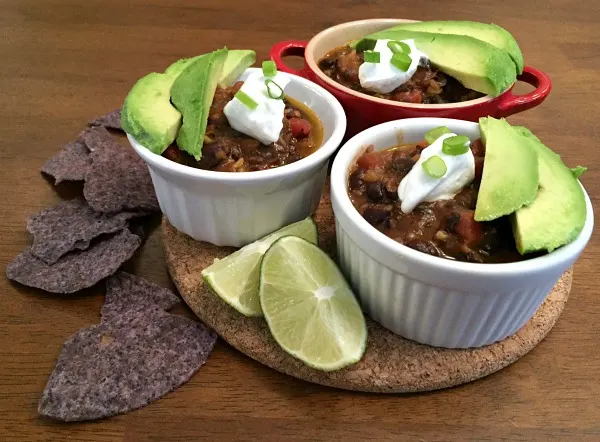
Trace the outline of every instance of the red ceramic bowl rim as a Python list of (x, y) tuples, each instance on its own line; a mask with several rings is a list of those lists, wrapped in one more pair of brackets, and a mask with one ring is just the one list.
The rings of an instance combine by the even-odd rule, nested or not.
[(340, 29), (352, 26), (358, 26), (375, 21), (392, 25), (400, 23), (407, 23), (416, 22), (419, 20), (403, 19), (396, 19), (374, 18), (341, 23), (328, 28), (320, 32), (310, 39), (305, 49), (305, 60), (308, 67), (318, 78), (329, 86), (339, 91), (358, 98), (393, 107), (403, 108), (426, 109), (446, 109), (465, 108), (478, 105), (498, 98), (509, 90), (514, 84), (512, 84), (504, 91), (496, 97), (492, 97), (488, 95), (476, 99), (458, 103), (436, 104), (420, 104), (400, 102), (374, 97), (353, 90), (341, 85), (330, 78), (321, 71), (312, 55), (313, 48), (320, 39), (325, 38), (330, 34), (336, 32)]

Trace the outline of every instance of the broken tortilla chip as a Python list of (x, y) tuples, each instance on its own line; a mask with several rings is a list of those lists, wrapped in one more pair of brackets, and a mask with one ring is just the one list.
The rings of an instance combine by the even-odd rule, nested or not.
[(92, 286), (101, 280), (115, 273), (120, 266), (130, 258), (141, 244), (142, 239), (125, 228), (120, 232), (100, 237), (93, 242), (88, 249), (80, 251), (74, 251), (64, 255), (53, 264), (49, 265), (33, 255), (30, 246), (7, 265), (6, 273), (8, 278), (21, 284), (54, 293), (66, 294), (75, 292)]
[[(160, 210), (150, 175), (147, 167), (143, 160), (129, 147), (122, 146), (102, 127), (93, 127), (86, 136), (86, 145), (90, 148), (92, 163), (85, 177), (84, 196), (90, 206), (95, 210), (101, 212), (115, 212), (123, 210), (147, 210), (156, 211)], [(108, 138), (104, 133), (108, 134)]]
[(83, 131), (81, 135), (81, 138), (87, 147), (92, 152), (96, 150), (101, 149), (108, 145), (115, 145), (119, 146), (119, 144), (116, 140), (105, 127), (101, 126), (92, 126)]
[(86, 173), (92, 162), (89, 150), (81, 138), (78, 138), (68, 144), (58, 153), (52, 157), (42, 166), (41, 171), (45, 174), (52, 176), (55, 180), (55, 185), (63, 181), (83, 181)]
[(217, 335), (201, 323), (161, 310), (167, 306), (171, 306), (177, 297), (166, 289), (137, 277), (122, 272), (109, 280), (107, 297), (101, 323), (78, 331), (64, 345), (56, 366), (42, 394), (38, 407), (39, 414), (62, 421), (79, 421), (105, 418), (140, 408), (160, 398), (186, 382), (207, 360), (217, 339)]
[(105, 301), (101, 311), (102, 319), (104, 321), (114, 316), (123, 314), (129, 309), (141, 306), (146, 306), (150, 309), (155, 308), (162, 310), (169, 310), (180, 303), (180, 299), (170, 290), (154, 283), (123, 271), (120, 271), (109, 278), (106, 283), (107, 289), (105, 297)]
[(107, 114), (89, 121), (88, 124), (91, 126), (100, 126), (111, 129), (119, 130), (123, 130), (121, 124), (121, 109), (119, 108)]
[(48, 264), (53, 264), (62, 256), (71, 251), (87, 249), (93, 239), (101, 235), (116, 232), (124, 229), (129, 219), (146, 215), (148, 212), (138, 212), (128, 211), (112, 213), (102, 213), (94, 211), (83, 198), (79, 197), (71, 200), (64, 201), (52, 207), (45, 209), (29, 218), (27, 222), (27, 229), (33, 236), (33, 243), (31, 247), (31, 253)]

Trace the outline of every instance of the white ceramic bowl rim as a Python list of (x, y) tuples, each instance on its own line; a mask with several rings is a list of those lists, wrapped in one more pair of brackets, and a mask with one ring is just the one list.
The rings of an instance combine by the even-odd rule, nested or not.
[(456, 103), (434, 104), (422, 104), (399, 102), (371, 96), (348, 88), (336, 82), (321, 71), (317, 64), (317, 60), (315, 60), (312, 53), (314, 48), (320, 39), (329, 37), (329, 35), (351, 26), (360, 26), (366, 23), (379, 21), (383, 24), (387, 23), (391, 26), (403, 22), (415, 22), (419, 20), (403, 19), (373, 18), (342, 23), (328, 28), (315, 35), (309, 42), (304, 53), (312, 55), (305, 58), (311, 70), (323, 81), (332, 87), (343, 92), (353, 96), (389, 106), (425, 109), (435, 109), (439, 110), (461, 108), (475, 106), (496, 99), (510, 89), (513, 85), (508, 86), (502, 93), (495, 97), (488, 95), (471, 100)]
[(392, 131), (396, 133), (409, 128), (413, 129), (425, 123), (429, 123), (439, 126), (445, 125), (454, 130), (461, 131), (453, 128), (458, 126), (469, 127), (477, 126), (477, 123), (453, 119), (426, 117), (391, 121), (374, 126), (356, 135), (345, 143), (341, 148), (334, 161), (331, 173), (331, 191), (336, 194), (343, 212), (360, 231), (378, 246), (394, 254), (400, 258), (410, 260), (429, 267), (433, 273), (437, 270), (444, 271), (455, 271), (467, 275), (471, 273), (486, 276), (508, 276), (512, 274), (537, 273), (541, 271), (555, 267), (557, 263), (568, 261), (570, 257), (581, 252), (589, 240), (593, 229), (593, 209), (588, 194), (582, 186), (586, 203), (587, 216), (583, 229), (574, 241), (552, 252), (539, 257), (511, 263), (473, 263), (457, 261), (433, 256), (414, 250), (395, 241), (376, 229), (363, 218), (353, 205), (348, 195), (346, 178), (348, 168), (366, 146), (372, 143), (378, 133)]
[[(147, 162), (160, 169), (173, 173), (192, 178), (200, 177), (217, 181), (238, 182), (242, 184), (249, 181), (256, 182), (266, 181), (286, 175), (306, 170), (330, 157), (342, 141), (346, 128), (346, 120), (345, 113), (341, 105), (333, 95), (320, 86), (306, 79), (294, 75), (281, 72), (281, 74), (289, 77), (291, 83), (298, 83), (325, 99), (334, 115), (334, 127), (331, 135), (320, 148), (313, 153), (293, 163), (264, 171), (242, 172), (224, 172), (199, 169), (179, 164), (151, 151), (142, 145), (129, 134), (127, 134), (128, 139), (140, 156)], [(261, 70), (259, 68), (249, 68), (245, 72)], [(295, 96), (295, 100), (302, 101), (303, 97)]]

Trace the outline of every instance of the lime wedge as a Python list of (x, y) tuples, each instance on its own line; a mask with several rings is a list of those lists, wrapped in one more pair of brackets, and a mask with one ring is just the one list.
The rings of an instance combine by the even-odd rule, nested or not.
[(365, 351), (367, 332), (364, 316), (355, 297), (340, 271), (330, 257), (316, 246), (298, 237), (288, 236), (277, 240), (266, 253), (262, 261), (259, 294), (263, 313), (273, 336), (283, 349), (309, 366), (319, 370), (328, 371), (337, 370), (360, 360)]
[(217, 260), (211, 265), (202, 271), (203, 279), (213, 292), (239, 312), (247, 316), (263, 316), (258, 295), (260, 271), (260, 264), (264, 254), (275, 241), (283, 236), (294, 235), (316, 244), (317, 240), (317, 229), (314, 220), (309, 217), (303, 220), (284, 227), (253, 243), (249, 244), (221, 260)]

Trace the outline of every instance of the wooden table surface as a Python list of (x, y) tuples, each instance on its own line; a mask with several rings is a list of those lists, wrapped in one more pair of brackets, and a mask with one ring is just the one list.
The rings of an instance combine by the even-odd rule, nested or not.
[[(585, 164), (591, 169), (581, 178), (598, 210), (600, 187), (599, 109), (600, 59), (600, 3), (595, 0), (538, 0), (401, 2), (390, 0), (307, 0), (296, 2), (257, 0), (226, 0), (197, 2), (181, 0), (0, 0), (0, 168), (1, 209), (0, 258), (3, 267), (30, 242), (24, 223), (30, 214), (59, 201), (60, 196), (38, 171), (43, 162), (78, 133), (88, 119), (118, 107), (135, 79), (153, 70), (161, 70), (173, 60), (224, 46), (254, 48), (262, 61), (272, 44), (283, 39), (308, 39), (318, 31), (339, 22), (370, 17), (400, 17), (425, 20), (460, 18), (495, 22), (509, 29), (520, 43), (527, 64), (548, 72), (555, 88), (542, 106), (510, 119), (513, 123), (526, 124), (562, 156), (568, 165)], [(95, 423), (58, 424), (37, 416), (37, 403), (64, 341), (79, 329), (98, 322), (103, 299), (101, 286), (81, 296), (57, 297), (19, 286), (2, 278), (0, 292), (0, 440), (118, 441), (123, 440), (428, 440), (600, 440), (600, 305), (599, 238), (596, 234), (575, 267), (575, 281), (566, 310), (549, 336), (527, 356), (499, 373), (461, 387), (426, 394), (382, 396), (339, 391), (305, 383), (265, 368), (219, 341), (208, 363), (183, 387), (143, 409)], [(126, 268), (161, 284), (170, 285), (158, 229)]]

